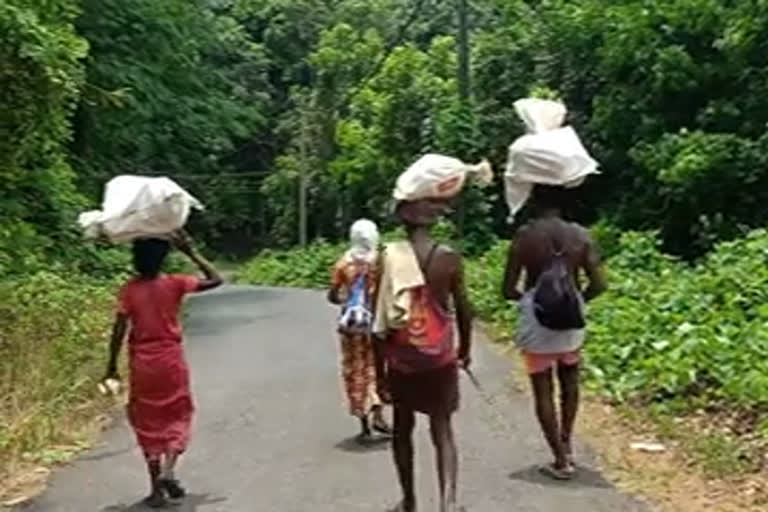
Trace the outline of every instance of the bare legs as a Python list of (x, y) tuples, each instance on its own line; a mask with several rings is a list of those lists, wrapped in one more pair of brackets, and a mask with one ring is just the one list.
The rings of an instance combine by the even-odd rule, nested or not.
[(572, 434), (578, 410), (580, 397), (579, 386), (579, 365), (565, 366), (558, 366), (558, 376), (560, 384), (561, 397), (561, 441), (569, 464), (572, 465), (573, 452), (572, 449)]
[(149, 474), (151, 487), (151, 494), (145, 499), (145, 503), (152, 508), (158, 508), (168, 506), (167, 497), (174, 499), (179, 499), (185, 496), (186, 492), (175, 478), (175, 467), (179, 457), (179, 453), (169, 453), (162, 456), (156, 455), (150, 456), (146, 456), (147, 466)]
[(178, 453), (170, 453), (165, 456), (163, 467), (163, 472), (161, 480), (161, 485), (170, 498), (175, 499), (183, 498), (187, 493), (175, 476), (175, 467), (178, 461), (179, 455)]
[[(430, 415), (430, 430), (431, 438), (435, 448), (440, 501), (440, 512), (452, 512), (456, 511), (458, 463), (458, 459), (450, 413)], [(414, 451), (412, 435), (415, 425), (415, 411), (394, 407), (394, 418), (393, 454), (403, 495), (403, 500), (393, 512), (414, 512), (416, 508), (416, 498), (414, 488)]]
[(572, 472), (572, 455), (571, 442), (573, 427), (578, 409), (579, 395), (578, 381), (579, 375), (578, 365), (568, 366), (560, 365), (557, 371), (560, 388), (561, 416), (559, 421), (556, 413), (553, 396), (554, 388), (551, 370), (531, 375), (531, 379), (534, 395), (536, 414), (545, 437), (555, 458), (554, 470), (564, 472)]
[(150, 479), (151, 493), (144, 501), (146, 505), (152, 508), (157, 508), (164, 507), (168, 504), (162, 489), (160, 475), (161, 477), (161, 464), (160, 457), (154, 457), (148, 456), (146, 457), (148, 471)]
[(451, 414), (434, 415), (430, 415), (430, 431), (433, 444), (435, 448), (440, 501), (440, 512), (454, 512), (456, 508), (458, 463), (458, 456), (451, 421)]
[(408, 410), (394, 406), (394, 427), (392, 443), (394, 460), (403, 495), (403, 499), (400, 505), (392, 512), (416, 512), (416, 500), (414, 488), (414, 452), (412, 436), (415, 425), (415, 414), (412, 410)]
[(163, 466), (163, 479), (171, 480), (175, 480), (175, 467), (179, 457), (177, 453), (166, 454)]

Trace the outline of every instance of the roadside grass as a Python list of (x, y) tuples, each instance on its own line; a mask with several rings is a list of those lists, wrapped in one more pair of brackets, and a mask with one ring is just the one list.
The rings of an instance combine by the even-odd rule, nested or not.
[(42, 272), (29, 276), (0, 283), (0, 424), (0, 502), (11, 489), (3, 489), (13, 483), (14, 477), (32, 468), (63, 462), (88, 445), (90, 434), (101, 416), (112, 407), (113, 402), (102, 397), (96, 391), (97, 380), (102, 376), (106, 354), (106, 342), (114, 309), (114, 290), (118, 284), (75, 275), (63, 275)]

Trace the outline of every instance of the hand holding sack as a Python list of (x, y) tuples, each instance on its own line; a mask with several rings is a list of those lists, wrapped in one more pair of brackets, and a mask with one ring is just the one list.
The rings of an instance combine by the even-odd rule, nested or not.
[(164, 237), (184, 226), (192, 209), (203, 210), (202, 204), (172, 180), (164, 177), (144, 177), (127, 175), (114, 178), (106, 184), (102, 210), (86, 212), (80, 215), (78, 222), (88, 238), (105, 237), (116, 243), (129, 242), (137, 238), (148, 237)]

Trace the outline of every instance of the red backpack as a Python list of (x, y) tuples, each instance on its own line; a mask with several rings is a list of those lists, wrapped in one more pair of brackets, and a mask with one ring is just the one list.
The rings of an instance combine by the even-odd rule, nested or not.
[[(391, 361), (397, 369), (407, 372), (422, 371), (439, 368), (456, 359), (454, 344), (454, 319), (435, 299), (427, 283), (410, 290), (411, 300), (408, 325), (392, 333), (389, 339)], [(435, 243), (421, 269), (426, 279), (427, 271), (438, 247)]]

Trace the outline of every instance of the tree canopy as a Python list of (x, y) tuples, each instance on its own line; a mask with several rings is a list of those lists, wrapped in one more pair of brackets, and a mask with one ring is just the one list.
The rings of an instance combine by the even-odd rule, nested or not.
[[(501, 169), (509, 143), (523, 130), (512, 109), (513, 100), (532, 93), (559, 96), (569, 108), (569, 118), (602, 165), (603, 174), (579, 191), (578, 217), (586, 222), (603, 219), (619, 227), (659, 229), (667, 249), (685, 256), (698, 256), (718, 240), (732, 238), (763, 222), (767, 212), (768, 79), (768, 1), (666, 0), (479, 0), (470, 6), (471, 97), (464, 103), (458, 86), (457, 3), (432, 0), (133, 0), (9, 0), (0, 5), (0, 103), (0, 274), (20, 270), (48, 256), (55, 242), (74, 260), (82, 258), (73, 221), (80, 210), (97, 203), (105, 180), (122, 173), (168, 175), (200, 197), (210, 208), (194, 220), (208, 242), (229, 253), (296, 244), (298, 224), (297, 199), (300, 175), (306, 180), (309, 238), (338, 239), (353, 219), (363, 215), (387, 224), (390, 187), (397, 174), (421, 153), (432, 149), (469, 160), (487, 156)], [(506, 234), (501, 186), (488, 192), (471, 191), (463, 209), (466, 239), (485, 246), (494, 234)]]

